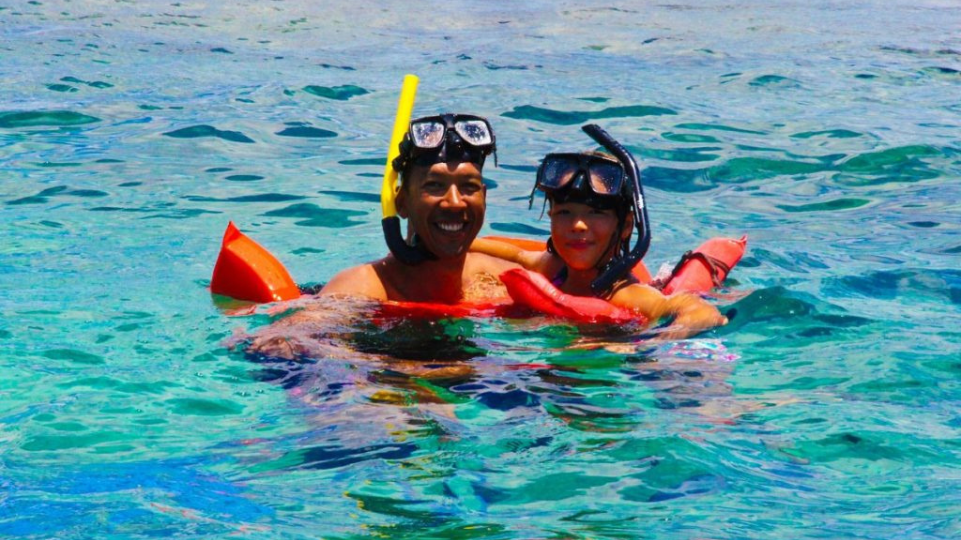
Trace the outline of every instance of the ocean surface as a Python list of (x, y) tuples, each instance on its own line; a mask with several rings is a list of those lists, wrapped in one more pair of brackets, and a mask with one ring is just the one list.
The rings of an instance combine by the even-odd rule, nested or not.
[[(220, 538), (721, 539), (770, 538), (944, 539), (961, 537), (961, 11), (955, 0), (586, 2), (385, 2), (24, 0), (0, 2), (0, 538)], [(359, 306), (327, 305), (336, 322), (317, 337), (318, 355), (293, 363), (243, 354), (242, 340), (285, 314), (276, 305), (247, 314), (212, 298), (207, 287), (224, 229), (230, 220), (277, 255), (304, 287), (323, 283), (340, 269), (384, 255), (378, 193), (399, 87), (405, 72), (421, 76), (415, 116), (456, 110), (489, 117), (497, 134), (499, 167), (487, 166), (489, 208), (484, 233), (544, 238), (550, 226), (526, 201), (539, 159), (547, 152), (592, 149), (580, 125), (598, 122), (640, 157), (654, 233), (646, 263), (655, 271), (712, 236), (749, 237), (748, 254), (711, 301), (736, 314), (728, 326), (685, 341), (655, 341), (635, 329), (579, 327), (548, 319), (377, 320)]]

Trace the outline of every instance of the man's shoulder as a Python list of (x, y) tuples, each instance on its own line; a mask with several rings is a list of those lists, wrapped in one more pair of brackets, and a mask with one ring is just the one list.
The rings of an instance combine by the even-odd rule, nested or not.
[(345, 269), (339, 272), (326, 284), (319, 293), (323, 295), (338, 294), (358, 296), (363, 296), (379, 300), (387, 300), (387, 293), (383, 282), (374, 265), (382, 264), (383, 261), (376, 261)]

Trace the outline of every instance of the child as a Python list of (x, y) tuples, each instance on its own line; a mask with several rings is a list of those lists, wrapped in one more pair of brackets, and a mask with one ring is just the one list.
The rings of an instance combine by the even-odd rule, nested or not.
[[(622, 164), (606, 154), (590, 152), (547, 154), (538, 170), (536, 183), (531, 195), (531, 205), (537, 190), (543, 191), (548, 203), (551, 222), (551, 234), (546, 251), (527, 251), (510, 244), (494, 240), (476, 239), (470, 249), (514, 262), (545, 276), (563, 293), (580, 296), (594, 296), (591, 285), (609, 261), (627, 254), (633, 226), (633, 199)], [(674, 318), (666, 337), (682, 338), (728, 322), (717, 309), (696, 295), (676, 294), (668, 297), (652, 287), (639, 283), (628, 270), (600, 297), (618, 307), (634, 311), (653, 323), (665, 318)]]

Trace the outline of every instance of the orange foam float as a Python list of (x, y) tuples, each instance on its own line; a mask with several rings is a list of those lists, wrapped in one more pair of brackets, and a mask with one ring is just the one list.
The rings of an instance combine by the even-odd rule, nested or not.
[[(297, 299), (301, 292), (287, 270), (271, 253), (244, 234), (231, 221), (227, 227), (211, 281), (211, 292), (241, 300), (262, 303)], [(619, 323), (644, 320), (637, 314), (617, 307), (601, 299), (569, 295), (561, 292), (542, 275), (523, 269), (506, 271), (500, 277), (515, 305), (532, 309), (545, 314), (579, 321)], [(659, 288), (667, 295), (680, 292), (702, 293), (720, 285), (742, 257), (746, 248), (746, 236), (739, 239), (717, 237), (710, 239), (694, 250), (685, 253), (668, 278), (661, 283), (654, 281), (643, 262), (639, 262), (632, 271), (639, 281)], [(498, 302), (478, 304), (457, 304), (453, 305), (407, 302), (384, 302), (379, 310), (381, 315), (416, 317), (465, 317), (510, 316), (513, 312), (508, 305)], [(546, 249), (546, 243), (538, 240), (488, 236), (492, 240), (507, 242), (526, 250), (535, 251)]]
[[(620, 308), (602, 299), (564, 294), (541, 274), (523, 269), (515, 269), (504, 272), (499, 276), (515, 304), (548, 315), (582, 322), (615, 323), (637, 322), (643, 325), (646, 321), (642, 315)], [(669, 276), (662, 282), (653, 281), (642, 261), (634, 267), (633, 272), (640, 282), (649, 284), (660, 289), (667, 295), (681, 292), (702, 293), (721, 285), (733, 266), (739, 262), (746, 248), (746, 237), (735, 239), (717, 237), (708, 240), (696, 249), (684, 254)], [(526, 250), (538, 247), (527, 240), (521, 242), (508, 238), (491, 238), (511, 243)]]
[(211, 292), (241, 300), (262, 303), (297, 299), (302, 293), (284, 266), (271, 253), (244, 234), (230, 221), (224, 235), (220, 251), (211, 280)]
[(743, 236), (739, 239), (718, 237), (707, 240), (696, 249), (684, 254), (661, 289), (664, 294), (668, 295), (678, 292), (706, 292), (722, 284), (731, 270), (741, 259), (746, 249), (747, 237)]
[(570, 295), (562, 292), (544, 276), (536, 272), (523, 269), (510, 269), (499, 275), (514, 303), (547, 315), (581, 322), (600, 323), (624, 323), (632, 321), (645, 322), (644, 317), (616, 306), (600, 298)]

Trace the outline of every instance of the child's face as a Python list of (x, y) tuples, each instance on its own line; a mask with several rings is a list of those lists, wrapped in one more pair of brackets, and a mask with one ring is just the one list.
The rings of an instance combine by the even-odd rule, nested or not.
[(551, 223), (551, 235), (556, 252), (572, 270), (586, 270), (594, 268), (601, 262), (605, 262), (613, 255), (612, 236), (618, 233), (618, 219), (614, 210), (600, 210), (584, 204), (570, 202), (553, 205), (550, 211)]

